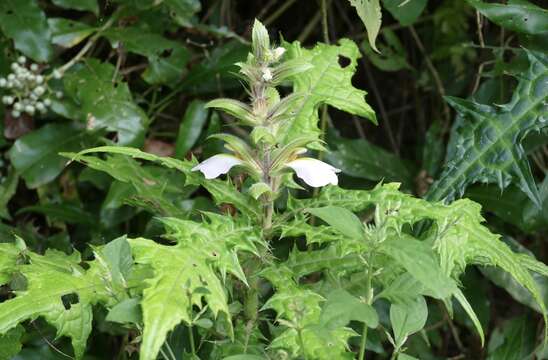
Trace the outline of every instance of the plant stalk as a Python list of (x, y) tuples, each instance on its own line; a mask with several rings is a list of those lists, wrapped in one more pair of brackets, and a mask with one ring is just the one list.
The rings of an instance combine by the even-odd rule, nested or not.
[[(372, 263), (373, 255), (373, 251), (371, 251), (368, 258), (367, 274), (366, 283), (366, 303), (371, 306), (373, 297), (372, 290), (372, 273), (373, 267)], [(367, 324), (364, 323), (363, 327), (361, 343), (359, 355), (358, 360), (365, 360), (365, 354), (367, 337), (368, 329)]]

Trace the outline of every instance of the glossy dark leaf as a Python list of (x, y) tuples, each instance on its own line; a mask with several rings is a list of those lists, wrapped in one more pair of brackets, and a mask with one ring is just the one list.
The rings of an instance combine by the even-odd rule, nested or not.
[(5, 35), (14, 40), (15, 48), (34, 60), (42, 62), (49, 60), (53, 54), (53, 50), (50, 43), (51, 35), (44, 13), (38, 5), (38, 1), (34, 0), (2, 0), (0, 3), (0, 27)]
[(29, 188), (36, 188), (53, 180), (63, 169), (67, 161), (66, 159), (57, 154), (64, 151), (78, 151), (91, 145), (93, 137), (81, 129), (76, 126), (60, 123), (53, 124), (49, 124), (18, 139), (8, 153), (12, 164), (25, 181)]
[(525, 0), (511, 0), (506, 4), (486, 2), (482, 0), (466, 0), (469, 4), (473, 6), (483, 15), (496, 24), (509, 30), (534, 35), (548, 35), (548, 10)]
[(99, 12), (99, 8), (97, 0), (52, 0), (53, 3), (58, 6), (63, 8), (79, 10), (84, 11), (91, 11), (97, 15)]
[(102, 63), (94, 59), (88, 59), (84, 65), (65, 75), (64, 81), (66, 92), (79, 106), (81, 111), (80, 118), (74, 120), (86, 121), (88, 129), (105, 128), (118, 133), (118, 144), (123, 145), (131, 144), (138, 146), (143, 143), (145, 128), (148, 124), (148, 118), (142, 109), (134, 103), (128, 84), (115, 77), (115, 67), (108, 63)]
[(389, 11), (394, 18), (403, 26), (407, 26), (413, 24), (417, 20), (424, 10), (427, 4), (427, 0), (383, 0), (382, 3), (385, 9)]
[(64, 47), (69, 48), (78, 44), (96, 31), (96, 28), (95, 28), (83, 23), (68, 19), (60, 18), (48, 18), (48, 24), (52, 34), (52, 43)]
[(196, 99), (188, 105), (180, 125), (176, 141), (175, 150), (175, 157), (181, 159), (185, 157), (190, 149), (194, 146), (200, 135), (208, 117), (208, 110), (204, 107), (205, 103)]

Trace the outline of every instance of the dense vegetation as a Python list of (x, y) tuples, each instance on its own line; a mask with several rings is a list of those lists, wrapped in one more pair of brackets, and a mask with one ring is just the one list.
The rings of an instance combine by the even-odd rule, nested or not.
[(289, 359), (389, 359), (393, 360), (476, 359), (506, 360), (547, 359), (548, 253), (548, 11), (543, 1), (500, 0), (264, 0), (1, 0), (0, 15), (0, 359), (224, 359), (228, 360)]

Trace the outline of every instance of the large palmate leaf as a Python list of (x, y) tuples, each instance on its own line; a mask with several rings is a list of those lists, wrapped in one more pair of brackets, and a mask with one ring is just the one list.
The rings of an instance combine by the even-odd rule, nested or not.
[(36, 61), (45, 61), (49, 60), (53, 53), (53, 49), (50, 43), (51, 34), (47, 23), (45, 14), (39, 6), (37, 0), (4, 0), (0, 2), (0, 28), (5, 35), (13, 40), (17, 50)]
[(15, 297), (0, 303), (0, 335), (4, 334), (26, 320), (31, 320), (42, 317), (57, 329), (57, 336), (66, 336), (70, 338), (73, 346), (76, 358), (81, 358), (84, 353), (87, 340), (92, 328), (92, 305), (98, 302), (109, 303), (112, 293), (107, 290), (105, 279), (107, 274), (97, 261), (89, 262), (89, 269), (85, 271), (81, 264), (80, 254), (76, 251), (70, 255), (49, 249), (43, 256), (23, 249), (21, 240), (18, 244), (6, 243), (0, 244), (0, 279), (3, 283), (16, 272), (22, 274), (26, 280), (25, 288), (15, 291)]
[(490, 182), (497, 183), (501, 189), (505, 188), (510, 182), (516, 180), (524, 193), (536, 204), (540, 206), (540, 197), (521, 143), (523, 139), (530, 131), (539, 130), (548, 124), (548, 55), (535, 52), (527, 52), (530, 63), (529, 70), (520, 76), (519, 83), (510, 102), (497, 107), (466, 100), (449, 97), (448, 101), (465, 120), (462, 126), (454, 132), (456, 149), (448, 160), (445, 169), (438, 180), (433, 185), (426, 197), (432, 200), (445, 200), (450, 201), (461, 196), (468, 185), (477, 182)]
[(173, 246), (161, 245), (150, 240), (139, 238), (130, 241), (136, 263), (151, 265), (155, 274), (147, 282), (148, 287), (144, 290), (142, 303), (144, 326), (143, 340), (140, 353), (140, 360), (154, 360), (159, 352), (168, 332), (183, 321), (190, 326), (193, 322), (192, 306), (203, 308), (203, 299), (215, 317), (222, 313), (229, 317), (227, 298), (222, 280), (229, 272), (245, 283), (245, 279), (236, 254), (237, 250), (244, 250), (256, 252), (254, 243), (259, 239), (258, 234), (249, 226), (235, 223), (228, 218), (218, 215), (208, 214), (209, 222), (195, 222), (169, 218), (162, 219), (170, 232), (169, 237), (178, 243)]
[(295, 93), (302, 94), (302, 99), (296, 102), (294, 116), (287, 127), (284, 142), (288, 142), (298, 137), (321, 134), (317, 125), (319, 120), (318, 115), (318, 109), (321, 104), (327, 104), (343, 111), (356, 115), (367, 118), (376, 123), (375, 113), (365, 100), (366, 92), (355, 88), (352, 84), (351, 80), (357, 65), (357, 60), (360, 56), (359, 49), (353, 41), (346, 39), (341, 39), (338, 45), (317, 44), (313, 49), (303, 49), (298, 41), (287, 45), (287, 57), (291, 59), (297, 58), (304, 62), (314, 65), (311, 69), (294, 76), (293, 81), (293, 88)]
[[(527, 289), (544, 314), (546, 309), (542, 295), (530, 271), (543, 274), (545, 266), (529, 256), (513, 252), (504, 242), (500, 240), (500, 236), (492, 233), (482, 224), (484, 220), (478, 204), (466, 199), (459, 200), (448, 205), (438, 202), (432, 203), (398, 192), (398, 184), (385, 184), (370, 191), (360, 190), (344, 190), (337, 187), (329, 187), (324, 189), (319, 197), (313, 199), (299, 200), (291, 199), (289, 205), (291, 213), (295, 214), (295, 221), (300, 224), (303, 209), (327, 206), (340, 206), (358, 212), (376, 205), (378, 213), (388, 215), (387, 222), (396, 232), (381, 247), (380, 251), (391, 257), (413, 277), (426, 288), (430, 287), (429, 282), (437, 280), (427, 270), (428, 266), (435, 268), (434, 264), (427, 265), (431, 260), (426, 252), (418, 250), (428, 244), (437, 255), (440, 276), (450, 276), (457, 280), (468, 265), (474, 264), (486, 266), (497, 266), (510, 274), (515, 281)], [(412, 225), (427, 219), (435, 222), (427, 233), (428, 241), (411, 240), (410, 235), (397, 234), (404, 225)], [(472, 318), (479, 332), (483, 337), (480, 323), (461, 292), (449, 282), (441, 280), (447, 286), (441, 286), (439, 291), (444, 290), (436, 296), (452, 293)], [(337, 254), (345, 257), (356, 250), (331, 233), (322, 231), (323, 241), (340, 247), (340, 243), (345, 244)], [(295, 227), (286, 226), (284, 230), (292, 236), (298, 235), (301, 226)], [(307, 236), (315, 236), (319, 233), (303, 229), (300, 234)], [(416, 261), (419, 251), (426, 258)], [(428, 295), (437, 295), (429, 288)], [(310, 243), (315, 240), (307, 239)]]
[(103, 146), (84, 150), (77, 154), (71, 153), (64, 153), (63, 155), (73, 160), (80, 161), (84, 155), (91, 153), (98, 152), (127, 155), (136, 158), (158, 163), (169, 168), (173, 168), (183, 172), (186, 176), (186, 185), (200, 185), (206, 188), (210, 193), (217, 204), (231, 204), (235, 206), (237, 210), (251, 218), (256, 218), (260, 216), (260, 207), (259, 202), (252, 197), (248, 195), (238, 192), (229, 179), (225, 181), (216, 179), (206, 180), (201, 173), (191, 171), (196, 164), (196, 160), (190, 161), (185, 161), (167, 157), (162, 157), (133, 148), (125, 147)]
[(141, 145), (144, 139), (145, 128), (148, 124), (148, 118), (142, 109), (134, 103), (128, 84), (115, 77), (115, 67), (108, 63), (102, 63), (94, 59), (88, 59), (83, 65), (65, 75), (64, 82), (66, 92), (80, 108), (79, 120), (87, 122), (88, 129), (103, 128), (117, 132), (119, 145)]

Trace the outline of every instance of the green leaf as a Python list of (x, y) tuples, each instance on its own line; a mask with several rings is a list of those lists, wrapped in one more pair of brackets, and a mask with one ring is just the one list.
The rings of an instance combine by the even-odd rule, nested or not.
[(252, 241), (259, 238), (250, 227), (240, 227), (227, 217), (209, 214), (210, 222), (193, 222), (170, 218), (163, 220), (171, 233), (169, 237), (178, 243), (173, 246), (161, 245), (143, 238), (130, 240), (136, 263), (151, 265), (155, 275), (147, 281), (147, 286), (143, 293), (142, 305), (144, 325), (143, 340), (140, 350), (142, 360), (154, 360), (159, 352), (168, 332), (182, 321), (189, 325), (193, 322), (192, 306), (202, 307), (204, 299), (215, 317), (221, 313), (230, 316), (224, 285), (219, 276), (225, 277), (227, 272), (232, 274), (246, 282), (236, 255), (236, 249), (243, 249), (242, 236), (246, 235), (248, 244), (245, 249), (254, 250)]
[(79, 10), (84, 11), (90, 11), (97, 15), (99, 12), (99, 8), (97, 0), (52, 0), (53, 3), (58, 6), (63, 8)]
[(364, 237), (364, 232), (362, 223), (358, 217), (351, 212), (341, 207), (330, 206), (326, 207), (307, 209), (308, 212), (326, 222), (333, 227), (346, 236), (353, 238), (360, 239)]
[(183, 159), (196, 143), (208, 118), (208, 110), (204, 107), (205, 103), (199, 100), (193, 100), (188, 106), (179, 127), (178, 133), (175, 146), (175, 157), (179, 159)]
[(496, 24), (509, 30), (532, 35), (544, 35), (548, 34), (548, 10), (524, 0), (510, 0), (507, 4), (495, 3), (489, 3), (482, 0), (467, 0), (467, 2), (479, 11), (483, 15)]
[(25, 330), (22, 326), (18, 325), (18, 326), (10, 330), (5, 334), (0, 336), (0, 360), (9, 360), (13, 359), (15, 355), (19, 353), (22, 347), (21, 338), (25, 332)]
[(80, 43), (90, 35), (94, 33), (97, 29), (86, 24), (69, 19), (59, 18), (48, 18), (48, 24), (52, 34), (52, 43), (63, 47), (70, 48)]
[(322, 307), (322, 311), (320, 317), (320, 326), (330, 329), (334, 329), (345, 326), (352, 320), (362, 322), (371, 328), (376, 328), (378, 325), (378, 316), (374, 308), (348, 293), (346, 290), (338, 289), (331, 292)]
[(412, 356), (402, 353), (401, 352), (398, 356), (397, 360), (420, 360)]
[(254, 355), (245, 354), (241, 354), (239, 355), (234, 355), (223, 358), (223, 360), (263, 360), (264, 358), (265, 357)]
[(55, 179), (62, 172), (67, 160), (57, 154), (60, 152), (65, 151), (77, 151), (90, 145), (92, 137), (74, 125), (61, 123), (52, 123), (25, 135), (17, 140), (8, 153), (11, 163), (24, 180), (29, 188), (34, 189)]
[(128, 84), (115, 77), (115, 67), (108, 63), (102, 63), (95, 59), (87, 59), (84, 65), (72, 70), (65, 75), (64, 82), (66, 92), (80, 107), (81, 113), (78, 120), (87, 122), (88, 129), (105, 128), (118, 133), (118, 144), (123, 145), (141, 145), (144, 140), (145, 128), (148, 124), (148, 119), (143, 110), (134, 103)]
[(12, 169), (5, 178), (0, 179), (0, 219), (10, 220), (11, 218), (7, 208), (7, 204), (15, 193), (17, 188), (17, 185), (19, 181), (19, 177), (16, 172)]
[[(298, 58), (313, 65), (312, 69), (293, 77), (293, 91), (302, 96), (296, 101), (294, 118), (289, 122), (283, 134), (284, 138), (283, 142), (288, 143), (299, 137), (310, 136), (318, 137), (320, 133), (318, 126), (319, 119), (318, 114), (318, 109), (321, 104), (330, 105), (342, 111), (370, 119), (373, 123), (377, 123), (375, 113), (365, 100), (366, 92), (355, 88), (351, 81), (357, 66), (357, 60), (360, 56), (358, 47), (351, 40), (341, 39), (338, 45), (319, 44), (310, 50), (301, 48), (300, 43), (286, 44), (287, 52), (286, 59), (294, 59)], [(340, 65), (339, 60), (345, 66)]]
[(170, 12), (170, 16), (180, 25), (185, 27), (192, 26), (194, 22), (192, 16), (201, 10), (201, 4), (199, 0), (165, 0), (164, 3), (168, 8)]
[(407, 188), (413, 188), (414, 184), (414, 169), (409, 163), (405, 162), (398, 156), (370, 143), (364, 139), (359, 139), (353, 140), (340, 138), (335, 142), (337, 149), (329, 152), (326, 156), (327, 161), (334, 166), (340, 169), (346, 174), (355, 177), (376, 181), (384, 180), (389, 181), (399, 181), (404, 182)]
[(13, 40), (15, 44), (15, 48), (35, 61), (44, 62), (48, 61), (53, 55), (53, 50), (50, 43), (51, 35), (44, 12), (39, 8), (37, 0), (4, 0), (0, 2), (0, 27), (5, 35)]
[(379, 248), (380, 251), (396, 260), (396, 263), (403, 267), (417, 280), (426, 288), (430, 291), (432, 296), (441, 299), (449, 298), (457, 289), (457, 285), (448, 275), (444, 273), (439, 264), (430, 245), (424, 242), (402, 234), (399, 238), (391, 239), (384, 241)]
[(375, 42), (378, 34), (381, 27), (382, 17), (381, 6), (379, 0), (349, 0), (351, 5), (356, 8), (356, 10), (359, 16), (366, 28), (369, 42), (370, 45), (375, 51), (380, 52), (376, 47)]
[[(39, 255), (25, 250), (24, 254), (28, 259), (28, 263), (17, 264), (16, 271), (22, 274), (26, 280), (26, 288), (16, 292), (16, 296), (0, 303), (0, 335), (17, 326), (21, 322), (34, 319), (40, 316), (57, 329), (57, 336), (66, 336), (70, 338), (77, 359), (82, 358), (86, 345), (87, 340), (92, 328), (92, 305), (98, 302), (107, 303), (112, 295), (105, 287), (103, 276), (95, 261), (88, 262), (89, 267), (87, 271), (82, 268), (80, 255), (76, 250), (70, 256), (55, 250), (48, 249), (44, 255)], [(0, 244), (0, 258), (8, 257), (16, 260), (20, 251), (15, 244)]]
[(17, 214), (33, 212), (39, 213), (48, 216), (51, 220), (58, 221), (62, 221), (71, 224), (81, 224), (89, 226), (92, 226), (96, 224), (96, 220), (93, 215), (87, 212), (80, 206), (76, 204), (64, 203), (53, 203), (49, 204), (41, 204), (28, 206), (18, 210)]
[(430, 188), (427, 198), (433, 200), (443, 200), (450, 201), (462, 195), (467, 186), (476, 182), (486, 182), (497, 183), (502, 190), (512, 181), (517, 180), (522, 191), (540, 208), (541, 203), (539, 194), (522, 146), (521, 141), (530, 131), (543, 129), (548, 123), (546, 116), (548, 93), (548, 55), (527, 51), (530, 64), (528, 72), (520, 75), (520, 80), (509, 103), (495, 107), (466, 100), (448, 97), (447, 100), (467, 122), (452, 135), (457, 138), (452, 140), (457, 144), (456, 149), (449, 159), (441, 176)]
[(104, 268), (104, 272), (107, 276), (109, 283), (122, 289), (127, 288), (127, 279), (129, 278), (133, 263), (130, 246), (125, 235), (123, 236), (111, 241), (102, 247), (94, 248), (94, 252), (95, 258), (99, 264)]
[(394, 18), (403, 26), (408, 26), (414, 24), (424, 10), (427, 4), (427, 0), (382, 0), (383, 5), (385, 9), (389, 11)]
[(405, 303), (398, 303), (390, 305), (390, 319), (396, 344), (396, 349), (401, 348), (409, 336), (421, 330), (425, 325), (428, 315), (428, 308), (424, 297), (420, 296), (413, 301)]
[(131, 298), (123, 300), (110, 309), (105, 319), (108, 321), (113, 322), (124, 324), (131, 323), (136, 324), (140, 324), (142, 321), (142, 317), (141, 310), (140, 306), (141, 300), (136, 298)]
[(534, 350), (535, 346), (535, 328), (534, 321), (526, 316), (522, 316), (505, 322), (502, 328), (495, 329), (488, 346), (488, 360), (516, 360), (527, 359)]
[(407, 62), (407, 54), (405, 48), (393, 30), (387, 29), (381, 33), (384, 41), (378, 44), (378, 48), (380, 49), (380, 53), (376, 53), (370, 46), (366, 40), (362, 42), (361, 47), (367, 58), (376, 67), (384, 71), (399, 71), (405, 69), (412, 69), (411, 65)]
[(115, 28), (105, 31), (104, 36), (108, 38), (114, 48), (122, 48), (126, 51), (132, 52), (147, 57), (149, 66), (142, 75), (144, 80), (151, 84), (162, 84), (173, 85), (181, 79), (190, 55), (187, 49), (179, 43), (168, 39), (158, 34), (150, 32), (145, 29), (134, 27), (127, 27), (125, 28)]

